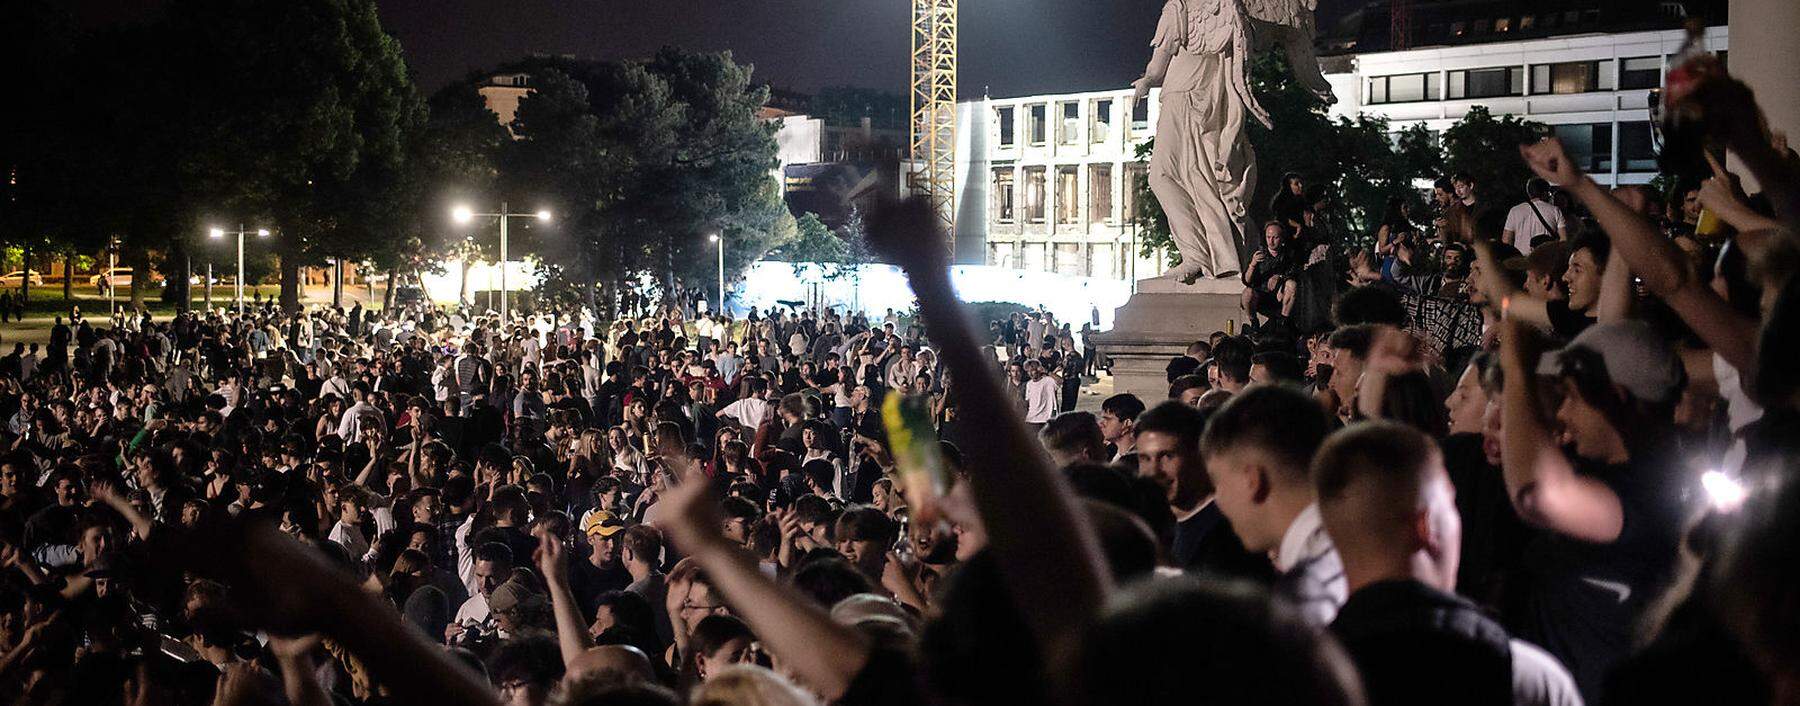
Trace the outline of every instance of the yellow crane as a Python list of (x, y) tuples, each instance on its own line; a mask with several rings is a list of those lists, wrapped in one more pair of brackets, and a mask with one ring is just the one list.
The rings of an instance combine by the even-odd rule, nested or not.
[(926, 195), (931, 199), (942, 221), (950, 254), (955, 255), (954, 171), (955, 167), (957, 80), (957, 0), (912, 0), (910, 120), (910, 151), (913, 167), (908, 179), (914, 193)]

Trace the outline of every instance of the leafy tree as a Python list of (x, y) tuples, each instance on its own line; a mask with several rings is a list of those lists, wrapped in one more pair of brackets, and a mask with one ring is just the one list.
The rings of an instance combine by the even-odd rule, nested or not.
[(1494, 116), (1486, 106), (1477, 105), (1471, 108), (1467, 115), (1442, 134), (1445, 174), (1466, 173), (1476, 178), (1483, 199), (1494, 205), (1510, 205), (1524, 200), (1524, 183), (1532, 174), (1519, 155), (1517, 146), (1535, 141), (1547, 129), (1542, 124), (1524, 120), (1512, 115)]
[(390, 241), (394, 221), (381, 217), (399, 200), (387, 187), (403, 165), (407, 132), (418, 127), (423, 115), (397, 43), (383, 31), (372, 0), (259, 0), (179, 0), (169, 5), (170, 44), (182, 50), (184, 84), (197, 89), (188, 93), (189, 144), (180, 174), (217, 212), (274, 223), (280, 231), (269, 245), (281, 258), (282, 305), (292, 308), (298, 305), (300, 267), (332, 257), (359, 257)]
[(807, 212), (796, 219), (796, 239), (770, 252), (767, 258), (793, 263), (797, 273), (807, 264), (825, 265), (827, 272), (843, 262), (846, 251), (845, 243), (824, 224), (815, 213)]

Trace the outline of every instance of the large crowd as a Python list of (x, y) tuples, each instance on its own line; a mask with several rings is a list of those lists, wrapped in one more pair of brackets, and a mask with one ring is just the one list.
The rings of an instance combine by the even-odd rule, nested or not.
[[(681, 301), (604, 320), (588, 309), (524, 308), (507, 317), (430, 307), (283, 310), (269, 303), (174, 316), (58, 317), (45, 347), (14, 345), (0, 365), (0, 699), (33, 704), (1142, 704), (1800, 704), (1800, 486), (1788, 479), (1796, 451), (1800, 159), (1764, 132), (1747, 102), (1714, 135), (1762, 186), (1750, 197), (1724, 168), (1668, 200), (1639, 187), (1604, 189), (1578, 170), (1553, 137), (1520, 149), (1537, 176), (1519, 205), (1489, 204), (1467, 175), (1440, 182), (1426, 227), (1398, 202), (1344, 268), (1316, 224), (1325, 201), (1290, 179), (1242, 276), (1251, 328), (1203, 335), (1168, 364), (1168, 399), (1119, 393), (1082, 412), (1083, 383), (1107, 364), (1086, 335), (1040, 311), (977, 323), (953, 293), (928, 206), (905, 201), (872, 214), (870, 241), (911, 279), (918, 309), (874, 318), (827, 308), (708, 315)], [(1466, 298), (1485, 318), (1479, 345), (1446, 348), (1419, 331), (1402, 296)]]

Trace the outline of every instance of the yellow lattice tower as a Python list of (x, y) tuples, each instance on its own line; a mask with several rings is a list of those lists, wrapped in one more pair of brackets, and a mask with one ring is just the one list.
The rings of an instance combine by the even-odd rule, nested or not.
[(951, 254), (955, 253), (954, 192), (954, 161), (956, 137), (957, 25), (957, 0), (913, 0), (912, 35), (910, 149), (915, 168), (909, 179), (915, 193), (922, 193), (931, 198), (942, 220)]

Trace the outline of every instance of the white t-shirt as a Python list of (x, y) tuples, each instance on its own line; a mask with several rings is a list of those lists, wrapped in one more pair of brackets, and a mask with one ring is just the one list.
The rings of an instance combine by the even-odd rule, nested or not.
[[(1529, 254), (1532, 249), (1531, 240), (1541, 235), (1560, 237), (1558, 231), (1566, 230), (1566, 222), (1560, 209), (1553, 204), (1540, 200), (1533, 199), (1527, 202), (1516, 205), (1508, 213), (1504, 228), (1514, 234), (1513, 243), (1522, 254)], [(1545, 229), (1546, 221), (1554, 230)], [(1537, 214), (1542, 214), (1542, 223), (1539, 219)], [(1537, 213), (1531, 209), (1536, 206)]]
[(755, 397), (746, 397), (730, 404), (720, 412), (720, 416), (735, 419), (741, 424), (751, 429), (759, 428), (770, 412), (772, 406), (768, 401)]
[(1033, 380), (1029, 380), (1024, 384), (1026, 405), (1025, 422), (1035, 424), (1047, 423), (1057, 410), (1057, 401), (1059, 386), (1053, 378), (1046, 376)]

